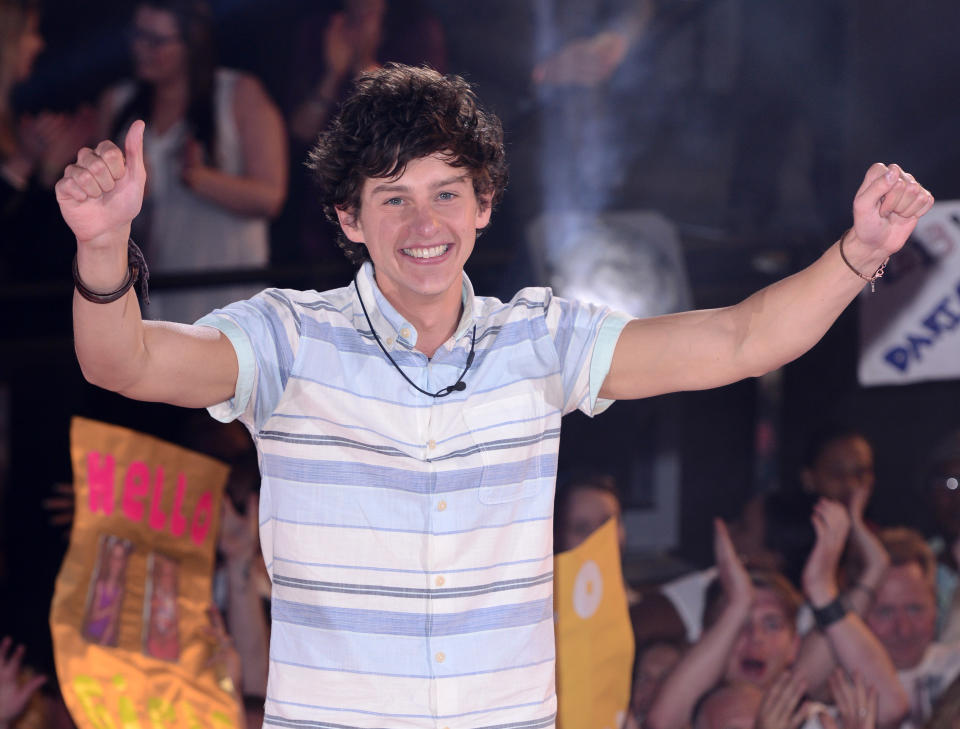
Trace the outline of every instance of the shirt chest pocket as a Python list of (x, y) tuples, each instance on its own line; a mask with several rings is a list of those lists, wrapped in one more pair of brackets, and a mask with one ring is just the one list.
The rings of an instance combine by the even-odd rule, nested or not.
[(479, 501), (489, 504), (500, 504), (535, 496), (547, 480), (542, 462), (549, 452), (544, 443), (551, 437), (546, 430), (545, 407), (543, 401), (531, 394), (522, 394), (463, 409), (463, 415), (482, 464), (482, 472), (478, 492)]

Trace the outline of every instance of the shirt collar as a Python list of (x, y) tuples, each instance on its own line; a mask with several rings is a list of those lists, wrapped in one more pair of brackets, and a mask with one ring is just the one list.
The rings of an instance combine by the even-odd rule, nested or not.
[[(400, 344), (407, 348), (415, 348), (418, 335), (416, 328), (395, 309), (382, 293), (377, 285), (372, 262), (366, 261), (357, 273), (356, 278), (359, 295), (375, 331), (386, 349), (390, 351)], [(472, 329), (475, 324), (477, 306), (473, 287), (466, 273), (462, 271), (462, 290), (461, 299), (463, 311), (453, 336), (442, 345), (449, 351), (465, 336), (472, 335)], [(358, 305), (354, 315), (363, 320), (363, 311)]]

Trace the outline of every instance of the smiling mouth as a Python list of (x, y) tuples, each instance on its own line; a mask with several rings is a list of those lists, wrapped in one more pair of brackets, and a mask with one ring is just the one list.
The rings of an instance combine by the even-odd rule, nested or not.
[(400, 250), (404, 255), (421, 260), (435, 258), (440, 256), (447, 252), (452, 244), (441, 244), (426, 248), (405, 248)]

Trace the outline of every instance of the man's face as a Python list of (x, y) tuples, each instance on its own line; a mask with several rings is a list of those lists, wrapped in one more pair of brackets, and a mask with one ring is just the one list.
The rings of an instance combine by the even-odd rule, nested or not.
[(849, 506), (851, 496), (854, 491), (861, 488), (872, 490), (874, 483), (874, 466), (872, 449), (864, 439), (858, 436), (841, 437), (827, 443), (811, 467), (804, 469), (802, 476), (804, 487), (811, 493), (838, 501)]
[(450, 165), (440, 153), (411, 161), (398, 178), (367, 178), (363, 184), (359, 211), (337, 210), (341, 225), (349, 240), (365, 244), (375, 269), (377, 284), (387, 298), (402, 314), (409, 315), (410, 310), (442, 300), (460, 301), (462, 270), (473, 249), (477, 230), (486, 226), (490, 219), (491, 205), (480, 204), (474, 191), (472, 178), (467, 170)]
[(765, 588), (755, 588), (756, 596), (748, 617), (735, 642), (726, 668), (725, 677), (730, 684), (747, 683), (766, 688), (795, 660), (798, 647), (798, 639), (794, 623), (789, 618), (780, 601), (772, 590)]
[(561, 551), (573, 549), (581, 544), (595, 531), (608, 521), (611, 517), (618, 519), (618, 538), (621, 554), (625, 546), (625, 533), (620, 518), (620, 502), (611, 492), (597, 488), (578, 488), (570, 494), (562, 531), (559, 535)]
[(642, 719), (650, 709), (666, 677), (679, 661), (681, 656), (680, 652), (675, 646), (665, 643), (661, 643), (652, 646), (643, 653), (639, 661), (632, 695), (631, 708), (635, 716)]
[(902, 670), (911, 668), (920, 662), (927, 648), (934, 638), (936, 626), (936, 606), (931, 583), (925, 578), (920, 564), (914, 563), (889, 567), (878, 589), (876, 597), (866, 616), (867, 624), (884, 646), (896, 668)]

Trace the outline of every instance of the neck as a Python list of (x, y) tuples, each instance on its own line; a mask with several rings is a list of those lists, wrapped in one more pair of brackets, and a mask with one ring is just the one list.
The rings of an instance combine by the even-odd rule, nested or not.
[(155, 101), (156, 105), (185, 104), (189, 94), (189, 85), (187, 79), (178, 75), (177, 77), (155, 83)]
[(417, 342), (416, 349), (431, 358), (437, 349), (454, 334), (462, 314), (462, 284), (459, 278), (455, 284), (441, 294), (421, 296), (400, 296), (399, 292), (383, 289), (378, 278), (377, 283), (383, 295), (399, 314), (417, 329)]

